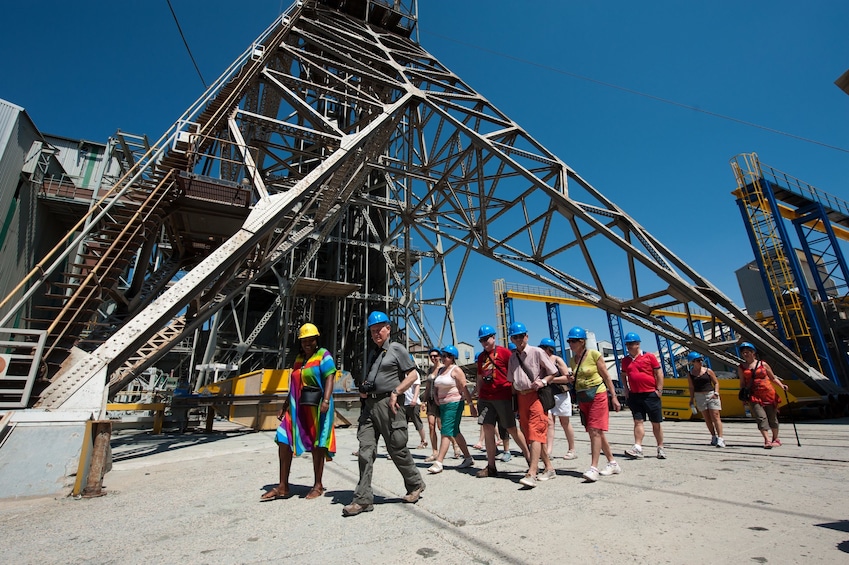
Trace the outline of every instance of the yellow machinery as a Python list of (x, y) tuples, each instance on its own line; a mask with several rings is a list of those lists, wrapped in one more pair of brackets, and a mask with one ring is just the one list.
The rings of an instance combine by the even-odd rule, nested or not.
[[(694, 415), (690, 409), (688, 379), (680, 378), (664, 379), (664, 387), (662, 399), (663, 415), (665, 419), (678, 420), (702, 419), (701, 414)], [(738, 399), (739, 387), (739, 379), (719, 379), (720, 389), (720, 396), (722, 408), (721, 417), (745, 417), (745, 408), (742, 402)], [(784, 380), (789, 387), (786, 398), (783, 389), (775, 388), (782, 401), (781, 406), (787, 406), (787, 399), (794, 407), (812, 403), (822, 403), (822, 396), (817, 394), (800, 380)]]
[(288, 393), (289, 370), (263, 369), (216, 382), (204, 387), (199, 391), (201, 395), (224, 396), (231, 398), (255, 399), (259, 396), (269, 396), (268, 401), (263, 402), (261, 398), (249, 404), (230, 403), (214, 406), (216, 412), (229, 420), (257, 430), (268, 430), (276, 428), (278, 421), (276, 416)]
[[(199, 391), (202, 396), (222, 397), (222, 402), (218, 404), (213, 402), (212, 406), (219, 415), (233, 422), (258, 430), (273, 430), (278, 426), (277, 413), (287, 398), (290, 369), (262, 369), (213, 383), (204, 387)], [(350, 392), (354, 386), (349, 372), (337, 371), (334, 389), (334, 402), (336, 409), (337, 425), (348, 425), (352, 410), (359, 405), (357, 392)]]

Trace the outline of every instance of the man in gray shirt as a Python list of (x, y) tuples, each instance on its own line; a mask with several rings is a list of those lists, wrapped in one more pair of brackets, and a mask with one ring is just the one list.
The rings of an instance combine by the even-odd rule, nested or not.
[(403, 477), (407, 494), (403, 498), (404, 502), (416, 503), (425, 489), (425, 484), (407, 446), (408, 438), (406, 416), (403, 406), (399, 406), (399, 398), (403, 400), (404, 392), (415, 383), (419, 375), (414, 362), (408, 351), (402, 345), (389, 341), (391, 328), (388, 317), (384, 312), (375, 311), (369, 314), (368, 321), (370, 335), (377, 347), (370, 352), (367, 360), (365, 380), (359, 385), (362, 406), (357, 435), (359, 443), (359, 480), (352, 503), (343, 508), (343, 516), (353, 516), (372, 511), (374, 498), (371, 482), (379, 437), (383, 438), (390, 457)]

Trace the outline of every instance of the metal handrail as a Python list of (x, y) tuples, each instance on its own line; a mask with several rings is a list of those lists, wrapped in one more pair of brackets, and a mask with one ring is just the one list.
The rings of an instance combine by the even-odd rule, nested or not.
[[(87, 225), (97, 225), (108, 213), (112, 207), (119, 200), (143, 177), (144, 173), (163, 157), (167, 149), (171, 147), (184, 126), (191, 123), (213, 100), (218, 93), (244, 66), (252, 57), (256, 46), (262, 44), (278, 27), (291, 21), (293, 15), (302, 8), (304, 2), (298, 1), (291, 5), (270, 25), (257, 38), (210, 86), (174, 123), (151, 147), (124, 176), (115, 183), (101, 198), (49, 252), (35, 266), (0, 302), (0, 309), (8, 305), (13, 298), (22, 290), (27, 289), (15, 305), (0, 320), (0, 327), (4, 327), (55, 271), (63, 267), (65, 260), (84, 240), (88, 231), (81, 229)], [(76, 237), (69, 239), (76, 232)]]

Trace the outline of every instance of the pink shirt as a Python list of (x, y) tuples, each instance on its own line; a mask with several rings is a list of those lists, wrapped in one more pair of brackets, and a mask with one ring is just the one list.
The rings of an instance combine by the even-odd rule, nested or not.
[(440, 374), (435, 378), (434, 383), (436, 390), (437, 404), (441, 405), (447, 403), (458, 402), (464, 399), (459, 389), (456, 380), (451, 374), (454, 370), (458, 370), (457, 365), (452, 365), (449, 370), (445, 368), (440, 369)]
[[(546, 352), (537, 347), (528, 345), (521, 354), (518, 350), (511, 355), (508, 363), (507, 380), (511, 382), (516, 390), (520, 391), (532, 389), (532, 381), (552, 375), (559, 375), (559, 371), (551, 360)], [(523, 363), (530, 375), (528, 375), (522, 367)], [(521, 359), (522, 365), (519, 361)]]

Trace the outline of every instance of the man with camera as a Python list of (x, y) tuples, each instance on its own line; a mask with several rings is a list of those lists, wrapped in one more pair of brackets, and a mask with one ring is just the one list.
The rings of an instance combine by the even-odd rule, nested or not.
[(417, 502), (425, 488), (425, 484), (407, 446), (408, 436), (405, 410), (399, 406), (399, 398), (403, 400), (404, 392), (415, 383), (419, 375), (415, 364), (407, 349), (398, 343), (388, 341), (391, 330), (388, 316), (384, 312), (374, 311), (368, 315), (369, 332), (376, 347), (369, 354), (366, 365), (365, 377), (359, 384), (362, 407), (357, 434), (359, 445), (359, 480), (352, 503), (343, 508), (343, 516), (353, 516), (372, 511), (374, 497), (371, 483), (379, 436), (383, 438), (389, 455), (404, 479), (407, 494), (402, 499), (410, 504)]
[(497, 470), (495, 464), (496, 449), (495, 426), (499, 423), (515, 441), (528, 461), (529, 453), (524, 436), (517, 426), (512, 404), (513, 396), (512, 385), (507, 380), (507, 369), (511, 351), (507, 348), (495, 344), (495, 328), (483, 324), (479, 329), (479, 341), (483, 349), (477, 360), (478, 396), (478, 423), (482, 426), (487, 456), (487, 467), (477, 472), (476, 477), (497, 477)]

